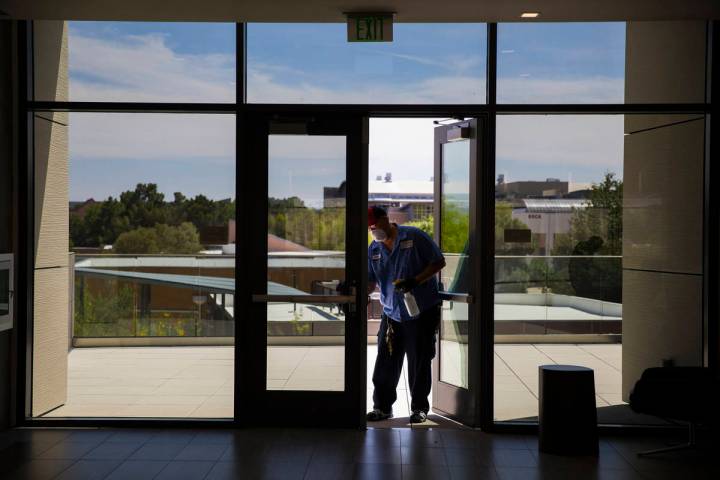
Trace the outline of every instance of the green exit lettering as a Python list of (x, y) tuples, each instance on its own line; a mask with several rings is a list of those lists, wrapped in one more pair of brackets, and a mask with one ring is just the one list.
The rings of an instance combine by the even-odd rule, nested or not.
[(348, 26), (348, 42), (392, 42), (392, 33), (393, 20), (391, 15), (379, 15), (362, 14), (349, 16), (347, 24)]
[(378, 41), (383, 41), (383, 17), (358, 17), (356, 20), (357, 41), (365, 41), (369, 42)]

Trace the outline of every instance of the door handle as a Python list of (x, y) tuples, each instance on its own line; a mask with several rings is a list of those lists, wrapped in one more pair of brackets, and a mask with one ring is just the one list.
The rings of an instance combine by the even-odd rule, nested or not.
[(474, 299), (473, 295), (467, 294), (446, 292), (442, 291), (439, 294), (440, 298), (445, 301), (451, 301), (459, 303), (474, 304)]
[(280, 295), (252, 294), (252, 301), (258, 303), (290, 303), (313, 304), (355, 304), (357, 300), (356, 296), (352, 295), (313, 295), (309, 294), (303, 295)]

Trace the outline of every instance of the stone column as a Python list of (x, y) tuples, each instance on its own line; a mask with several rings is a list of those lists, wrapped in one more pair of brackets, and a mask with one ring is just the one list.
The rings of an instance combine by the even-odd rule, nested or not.
[[(69, 269), (68, 128), (68, 113), (36, 113), (34, 117), (35, 183), (35, 250), (32, 409), (32, 416), (41, 415), (64, 404), (67, 396), (67, 371), (69, 308)], [(38, 21), (34, 23), (35, 89), (35, 98), (41, 100), (68, 100), (68, 59), (67, 24), (61, 21)]]
[[(626, 401), (635, 383), (646, 368), (660, 366), (668, 359), (678, 365), (698, 366), (702, 364), (703, 278), (703, 223), (704, 117), (683, 115), (625, 115), (623, 227), (623, 318), (622, 397)], [(702, 103), (705, 95), (706, 22), (628, 22), (627, 27), (626, 60), (626, 103)]]

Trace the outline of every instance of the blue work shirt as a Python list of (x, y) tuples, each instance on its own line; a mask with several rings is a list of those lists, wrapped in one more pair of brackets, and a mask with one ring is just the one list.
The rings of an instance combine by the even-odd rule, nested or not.
[[(379, 284), (383, 313), (395, 321), (408, 321), (414, 318), (409, 315), (405, 306), (402, 293), (395, 291), (393, 281), (400, 279), (408, 279), (414, 277), (422, 271), (430, 264), (440, 261), (444, 258), (438, 247), (426, 233), (416, 227), (404, 226), (397, 226), (398, 232), (392, 251), (388, 251), (382, 242), (373, 241), (368, 248), (368, 281)], [(438, 283), (435, 275), (411, 290), (421, 312), (441, 303), (438, 293)]]

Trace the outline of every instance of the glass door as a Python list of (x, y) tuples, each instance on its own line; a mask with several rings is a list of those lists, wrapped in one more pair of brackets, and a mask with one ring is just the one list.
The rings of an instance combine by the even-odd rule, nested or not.
[(478, 292), (479, 268), (478, 202), (479, 168), (478, 120), (473, 119), (439, 126), (435, 129), (434, 180), (434, 236), (446, 259), (446, 266), (441, 272), (441, 295), (443, 299), (438, 347), (438, 351), (433, 363), (433, 397), (432, 410), (474, 427), (479, 423), (479, 345), (478, 306), (476, 301)]
[(244, 230), (240, 255), (248, 266), (241, 281), (250, 293), (244, 296), (247, 314), (239, 317), (241, 352), (245, 367), (239, 383), (246, 391), (239, 395), (238, 419), (244, 424), (257, 424), (352, 426), (364, 425), (365, 392), (366, 294), (365, 279), (366, 225), (364, 208), (367, 196), (367, 161), (366, 120), (362, 118), (264, 116), (254, 119), (248, 144), (251, 150), (243, 177), (248, 191), (245, 204), (239, 208), (240, 231)]

